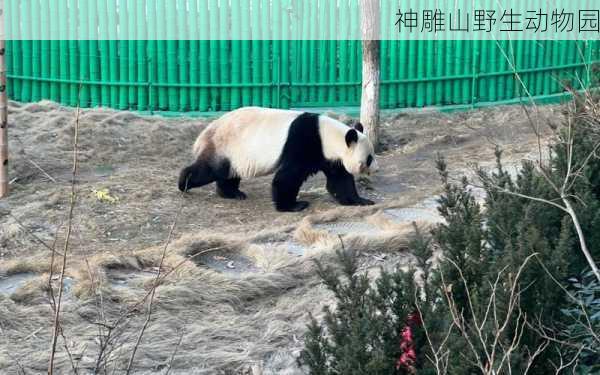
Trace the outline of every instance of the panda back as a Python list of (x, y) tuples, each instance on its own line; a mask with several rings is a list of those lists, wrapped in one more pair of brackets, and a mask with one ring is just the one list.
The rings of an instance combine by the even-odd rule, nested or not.
[(210, 126), (214, 128), (213, 139), (217, 153), (230, 162), (233, 174), (241, 178), (248, 178), (266, 175), (271, 173), (276, 169), (288, 137), (290, 126), (295, 119), (303, 112), (253, 107), (248, 107), (233, 111), (225, 115)]

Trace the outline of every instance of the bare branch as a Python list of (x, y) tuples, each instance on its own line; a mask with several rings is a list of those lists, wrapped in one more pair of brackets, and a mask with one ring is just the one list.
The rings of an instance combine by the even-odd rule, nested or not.
[(53, 375), (57, 340), (60, 330), (60, 315), (65, 275), (67, 263), (67, 254), (69, 250), (70, 241), (72, 230), (74, 208), (76, 201), (76, 180), (78, 169), (78, 142), (79, 130), (80, 106), (81, 84), (79, 85), (78, 103), (76, 111), (76, 117), (74, 129), (73, 156), (73, 163), (71, 179), (71, 185), (69, 211), (67, 217), (67, 231), (63, 250), (62, 263), (59, 281), (58, 300), (56, 304), (53, 326), (53, 333), (49, 365), (48, 371), (49, 375)]
[[(510, 374), (512, 371), (510, 360), (512, 355), (519, 347), (526, 325), (527, 319), (520, 307), (520, 298), (521, 294), (519, 281), (524, 270), (533, 257), (537, 257), (537, 252), (527, 257), (520, 266), (511, 283), (508, 301), (508, 308), (502, 310), (504, 315), (500, 325), (497, 317), (498, 311), (495, 301), (499, 284), (498, 280), (507, 268), (500, 271), (489, 297), (483, 317), (479, 320), (471, 302), (472, 298), (469, 287), (460, 267), (450, 259), (446, 259), (457, 271), (464, 286), (471, 313), (472, 324), (467, 325), (464, 314), (458, 311), (456, 303), (444, 279), (443, 273), (441, 275), (442, 283), (452, 320), (470, 349), (481, 372), (490, 375), (500, 373), (505, 366)], [(491, 342), (484, 333), (484, 326), (489, 324), (489, 316), (494, 316)], [(544, 342), (528, 359), (532, 362), (548, 346)], [(516, 327), (508, 333), (506, 332), (511, 322)], [(437, 362), (437, 354), (431, 345), (434, 355)], [(509, 338), (508, 344), (503, 343), (505, 338)], [(479, 342), (481, 345), (478, 349), (475, 342)]]
[(126, 373), (128, 375), (131, 373), (132, 368), (136, 353), (152, 316), (155, 293), (161, 279), (161, 272), (167, 252), (168, 247), (170, 243), (178, 221), (179, 216), (184, 206), (185, 201), (183, 193), (181, 193), (181, 203), (170, 229), (167, 239), (162, 252), (157, 274), (152, 288), (148, 305), (146, 319), (140, 331), (135, 345), (132, 351), (127, 368)]
[(182, 329), (179, 339), (171, 356), (165, 375), (167, 375), (170, 373), (172, 366), (172, 365), (177, 354), (179, 348), (183, 339), (183, 337), (185, 333), (186, 332)]

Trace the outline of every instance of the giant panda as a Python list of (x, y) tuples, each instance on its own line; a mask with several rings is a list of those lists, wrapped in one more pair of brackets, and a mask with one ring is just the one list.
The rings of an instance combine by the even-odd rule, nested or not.
[(182, 169), (179, 179), (179, 190), (184, 191), (216, 182), (216, 190), (219, 196), (230, 199), (246, 199), (246, 195), (239, 188), (242, 179), (275, 174), (272, 183), (272, 198), (277, 210), (283, 212), (298, 212), (308, 207), (310, 203), (296, 200), (299, 190), (308, 177), (322, 171), (327, 177), (326, 189), (341, 205), (373, 205), (373, 201), (359, 197), (355, 185), (354, 176), (369, 174), (377, 170), (373, 147), (370, 141), (363, 133), (362, 124), (350, 127), (327, 116), (297, 111), (252, 107), (246, 107), (229, 112), (210, 124), (198, 137), (193, 147), (194, 163)]

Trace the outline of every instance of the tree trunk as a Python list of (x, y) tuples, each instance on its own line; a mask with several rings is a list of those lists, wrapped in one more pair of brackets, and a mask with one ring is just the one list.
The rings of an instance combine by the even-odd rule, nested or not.
[(362, 48), (362, 58), (363, 62), (362, 75), (362, 86), (361, 109), (360, 120), (364, 127), (367, 135), (373, 144), (376, 150), (379, 148), (379, 113), (380, 107), (379, 103), (380, 99), (380, 42), (379, 38), (380, 26), (380, 13), (379, 0), (360, 0), (361, 20)]
[(5, 34), (4, 30), (5, 26), (4, 17), (4, 0), (0, 0), (0, 198), (5, 197), (8, 193), (9, 182), (8, 181), (8, 145), (7, 122), (7, 101), (6, 78), (5, 51)]

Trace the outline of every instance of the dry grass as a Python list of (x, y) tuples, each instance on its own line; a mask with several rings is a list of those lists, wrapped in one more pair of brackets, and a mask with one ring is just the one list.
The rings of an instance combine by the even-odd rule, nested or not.
[[(135, 373), (164, 373), (173, 357), (171, 374), (234, 374), (252, 366), (261, 366), (264, 374), (299, 374), (294, 361), (301, 346), (308, 312), (320, 317), (322, 307), (331, 303), (331, 296), (316, 276), (314, 260), (330, 263), (341, 246), (340, 238), (325, 225), (358, 221), (376, 230), (366, 234), (349, 233), (341, 235), (344, 246), (361, 251), (364, 269), (401, 265), (409, 260), (405, 239), (412, 230), (410, 223), (393, 222), (383, 211), (389, 208), (410, 206), (438, 191), (437, 177), (430, 160), (435, 151), (445, 152), (450, 160), (465, 167), (468, 160), (491, 161), (494, 153), (488, 139), (510, 147), (506, 154), (518, 159), (528, 152), (530, 137), (518, 111), (492, 110), (455, 115), (429, 114), (383, 119), (383, 137), (388, 149), (380, 157), (382, 173), (372, 181), (373, 190), (361, 189), (361, 194), (380, 202), (374, 207), (338, 207), (324, 190), (322, 177), (310, 180), (301, 195), (312, 202), (310, 210), (300, 215), (283, 215), (272, 210), (267, 180), (244, 181), (242, 189), (250, 195), (247, 202), (231, 202), (217, 199), (212, 188), (200, 189), (187, 196), (175, 239), (167, 249), (151, 320), (140, 344), (135, 363)], [(179, 195), (175, 188), (177, 169), (188, 162), (188, 147), (206, 120), (151, 118), (107, 110), (92, 110), (81, 113), (81, 146), (80, 203), (75, 207), (74, 236), (66, 275), (74, 280), (61, 312), (62, 328), (80, 373), (92, 373), (98, 360), (100, 328), (121, 319), (106, 357), (108, 372), (124, 370), (146, 316), (141, 302), (150, 290), (161, 258), (164, 240), (177, 210)], [(48, 298), (49, 253), (24, 228), (50, 244), (63, 219), (72, 137), (69, 131), (73, 112), (48, 103), (18, 106), (13, 103), (10, 109), (16, 143), (11, 173), (19, 178), (7, 202), (13, 216), (21, 220), (22, 226), (9, 217), (0, 216), (0, 275), (31, 273), (35, 276), (9, 297), (0, 295), (0, 373), (13, 373), (21, 362), (29, 373), (46, 373), (52, 322)], [(249, 260), (254, 268), (248, 273), (239, 268), (218, 270), (202, 264), (213, 257)], [(59, 340), (56, 362), (57, 373), (70, 373), (69, 359)], [(113, 205), (98, 201), (90, 191), (106, 188), (120, 200)], [(33, 160), (58, 182), (52, 182), (26, 161)], [(386, 253), (385, 262), (373, 258)]]
[[(40, 273), (49, 272), (51, 260), (49, 256), (43, 256), (41, 257), (34, 257), (14, 258), (3, 261), (0, 265), (0, 275), (8, 276), (23, 273)], [(60, 268), (58, 264), (54, 264), (54, 272), (57, 272)]]
[[(46, 303), (49, 290), (48, 279), (50, 275), (46, 273), (36, 276), (30, 280), (27, 281), (14, 292), (11, 296), (12, 300), (17, 303), (27, 305), (37, 305)], [(57, 284), (56, 280), (53, 280), (52, 287), (54, 291), (57, 291)]]

